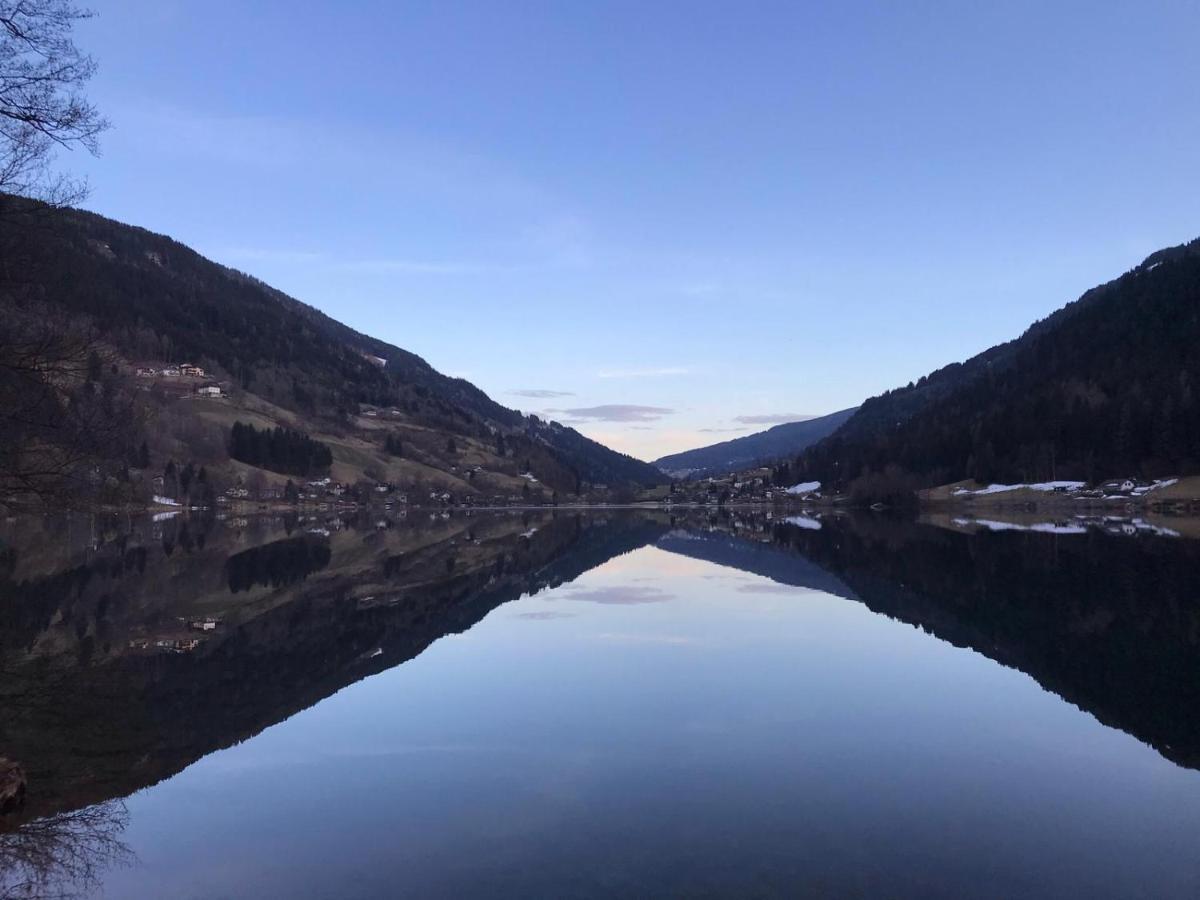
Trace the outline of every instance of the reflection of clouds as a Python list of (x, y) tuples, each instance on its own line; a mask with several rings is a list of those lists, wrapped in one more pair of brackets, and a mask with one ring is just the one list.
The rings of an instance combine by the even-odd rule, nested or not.
[(650, 644), (680, 646), (687, 645), (696, 645), (700, 642), (693, 638), (682, 635), (664, 635), (629, 633), (606, 632), (597, 634), (597, 639), (608, 642), (638, 644)]
[(575, 396), (574, 392), (545, 389), (518, 389), (509, 391), (509, 394), (525, 398), (536, 399), (551, 399), (571, 396)]
[(514, 618), (530, 620), (548, 620), (575, 617), (575, 613), (556, 611), (541, 611), (515, 614)]
[(794, 594), (803, 592), (807, 592), (808, 589), (789, 585), (774, 583), (753, 583), (743, 585), (737, 588), (738, 593), (769, 594)]
[(582, 601), (614, 605), (636, 605), (662, 602), (673, 598), (673, 595), (654, 587), (634, 585), (618, 585), (609, 587), (603, 587), (574, 591), (566, 598), (575, 601)]
[(816, 417), (807, 414), (793, 413), (777, 413), (775, 414), (743, 415), (734, 417), (733, 421), (747, 425), (765, 425), (784, 424), (808, 420)]
[(546, 413), (563, 414), (577, 421), (632, 422), (642, 422), (655, 421), (676, 411), (670, 408), (631, 404), (606, 404), (589, 407), (554, 409), (547, 409)]

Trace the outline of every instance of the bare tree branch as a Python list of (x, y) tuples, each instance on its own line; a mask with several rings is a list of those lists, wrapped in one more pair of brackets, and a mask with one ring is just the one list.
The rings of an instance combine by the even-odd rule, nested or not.
[(81, 147), (93, 154), (98, 153), (98, 137), (109, 125), (83, 95), (82, 88), (96, 72), (96, 62), (77, 48), (71, 37), (75, 23), (92, 15), (67, 0), (0, 0), (0, 192), (39, 200), (57, 206), (76, 204), (86, 196), (87, 184), (50, 171), (55, 149)]
[(8, 898), (62, 898), (78, 896), (96, 891), (105, 869), (132, 862), (133, 854), (121, 838), (130, 820), (123, 801), (115, 800), (32, 821), (11, 832), (0, 834), (0, 896)]

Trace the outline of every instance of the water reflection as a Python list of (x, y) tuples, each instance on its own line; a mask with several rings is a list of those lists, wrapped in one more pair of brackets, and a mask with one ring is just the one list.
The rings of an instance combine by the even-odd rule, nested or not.
[[(738, 572), (759, 576), (729, 590), (748, 601), (796, 602), (797, 589), (842, 598), (1023, 671), (1107, 725), (1131, 733), (1180, 766), (1200, 765), (1200, 543), (1144, 528), (1122, 529), (1101, 522), (1058, 532), (947, 521), (918, 523), (877, 516), (776, 518), (728, 512), (559, 512), (348, 520), (253, 519), (228, 522), (197, 520), (50, 519), (7, 523), (0, 550), (0, 754), (21, 764), (28, 780), (24, 805), (0, 819), (0, 884), (11, 893), (66, 892), (70, 882), (91, 890), (101, 870), (128, 857), (120, 838), (128, 822), (120, 798), (170, 778), (204, 756), (248, 739), (354, 683), (413, 659), (441, 637), (466, 632), (495, 609), (518, 598), (565, 586), (554, 606), (516, 612), (524, 622), (567, 620), (586, 607), (658, 608), (664, 616), (679, 615), (679, 597), (661, 584), (625, 579), (573, 588), (579, 576), (642, 547), (693, 560), (715, 565), (700, 578)], [(695, 643), (695, 635), (607, 630), (594, 635), (613, 647), (648, 640), (667, 647)]]
[(0, 752), (24, 764), (29, 784), (24, 819), (104, 801), (166, 778), (208, 752), (240, 741), (349, 684), (411, 658), (441, 636), (469, 628), (492, 609), (521, 595), (561, 583), (621, 552), (646, 543), (668, 526), (665, 520), (630, 522), (622, 517), (529, 515), (398, 522), (329, 522), (308, 527), (301, 536), (283, 537), (297, 523), (262, 519), (233, 528), (214, 523), (25, 522), (9, 531), (5, 548), (15, 561), (0, 598), (0, 694), (7, 713), (0, 725)]
[(28, 822), (18, 829), (0, 832), (0, 896), (7, 898), (32, 898), (69, 897), (98, 890), (106, 872), (114, 867), (134, 863), (134, 855), (121, 838), (130, 821), (127, 809), (121, 800), (112, 800), (84, 808), (56, 813)]

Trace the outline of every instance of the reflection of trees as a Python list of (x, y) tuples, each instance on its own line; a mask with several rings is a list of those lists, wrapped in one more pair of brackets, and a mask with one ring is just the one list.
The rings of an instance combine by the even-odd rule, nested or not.
[(234, 593), (252, 588), (257, 585), (280, 587), (299, 582), (328, 565), (331, 558), (331, 552), (328, 542), (320, 538), (306, 535), (301, 537), (289, 538), (247, 550), (232, 556), (226, 561), (226, 572), (230, 591)]
[(96, 890), (104, 871), (116, 865), (126, 865), (133, 861), (133, 853), (120, 838), (129, 824), (129, 815), (123, 800), (112, 800), (78, 810), (60, 813), (33, 821), (10, 833), (0, 833), (0, 898), (60, 898), (77, 896)]

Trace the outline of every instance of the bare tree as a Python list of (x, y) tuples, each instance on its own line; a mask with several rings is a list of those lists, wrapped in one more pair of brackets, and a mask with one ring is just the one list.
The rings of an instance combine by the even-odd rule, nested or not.
[(96, 154), (98, 136), (108, 125), (81, 92), (97, 68), (93, 59), (79, 50), (71, 39), (75, 24), (92, 15), (68, 0), (0, 0), (0, 226), (4, 226), (0, 249), (0, 498), (28, 496), (74, 500), (105, 479), (105, 465), (116, 461), (131, 425), (130, 406), (114, 394), (112, 380), (100, 377), (108, 361), (106, 351), (86, 324), (55, 311), (40, 298), (40, 286), (30, 280), (20, 250), (22, 237), (51, 224), (39, 215), (46, 210), (78, 203), (87, 193), (86, 183), (52, 172), (56, 150), (81, 148)]
[(56, 814), (30, 822), (11, 832), (0, 834), (0, 896), (7, 898), (64, 898), (93, 893), (98, 888), (104, 871), (114, 866), (130, 864), (135, 857), (121, 838), (130, 820), (123, 800), (112, 800), (82, 809)]
[(87, 182), (52, 173), (51, 164), (56, 150), (81, 147), (94, 154), (98, 151), (98, 137), (109, 125), (80, 92), (97, 68), (94, 59), (78, 50), (71, 37), (75, 23), (92, 15), (67, 0), (0, 0), (0, 193), (36, 199), (57, 206), (75, 205), (87, 195)]
[(112, 359), (89, 327), (50, 306), (11, 304), (0, 318), (0, 498), (35, 499), (60, 505), (80, 505), (95, 495), (129, 452), (141, 415), (129, 392), (121, 389), (120, 380), (111, 375)]

